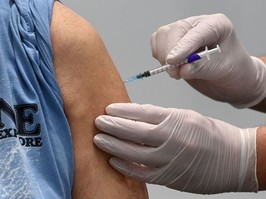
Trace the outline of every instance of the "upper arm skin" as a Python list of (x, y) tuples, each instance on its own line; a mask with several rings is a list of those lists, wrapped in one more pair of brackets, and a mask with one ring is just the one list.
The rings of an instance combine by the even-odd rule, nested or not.
[(127, 94), (123, 83), (100, 37), (91, 25), (82, 18), (58, 2), (55, 2), (54, 7), (51, 28), (52, 43), (54, 52), (54, 64), (56, 76), (62, 93), (65, 111), (67, 117), (69, 122), (72, 134), (74, 146), (75, 164), (75, 176), (73, 192), (73, 198), (82, 199), (106, 199), (104, 198), (113, 199), (142, 199), (147, 198), (147, 192), (145, 184), (134, 179), (121, 175), (110, 167), (108, 163), (109, 156), (95, 147), (92, 140), (94, 135), (99, 132), (94, 125), (95, 118), (99, 115), (104, 114), (104, 110), (107, 105), (114, 102), (129, 102), (129, 98)]

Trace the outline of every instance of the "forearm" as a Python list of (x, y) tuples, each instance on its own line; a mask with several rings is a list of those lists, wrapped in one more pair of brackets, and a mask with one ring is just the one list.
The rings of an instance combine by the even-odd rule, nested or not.
[[(263, 100), (258, 104), (252, 107), (251, 108), (251, 109), (256, 110), (261, 112), (265, 112), (266, 114), (266, 98)], [(262, 56), (264, 57), (260, 57), (260, 58), (266, 65), (266, 56)], [(266, 85), (265, 86), (266, 88)]]
[(259, 190), (266, 190), (266, 126), (258, 128), (257, 133), (257, 171), (257, 175), (259, 186)]

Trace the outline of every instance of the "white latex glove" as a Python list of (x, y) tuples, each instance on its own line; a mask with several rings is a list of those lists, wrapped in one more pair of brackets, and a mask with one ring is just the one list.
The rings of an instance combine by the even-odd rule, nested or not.
[(99, 134), (94, 137), (94, 143), (101, 149), (117, 157), (110, 158), (110, 164), (116, 169), (124, 174), (137, 178), (148, 183), (164, 185), (170, 188), (182, 191), (205, 194), (241, 191), (256, 192), (258, 189), (256, 174), (256, 128), (241, 129), (221, 121), (205, 117), (194, 111), (169, 108), (163, 108), (150, 105), (142, 105), (126, 103), (109, 105), (106, 109), (107, 115), (100, 116), (96, 119), (95, 123), (98, 129), (109, 134)]
[(222, 14), (215, 14), (213, 15), (206, 15), (187, 18), (159, 28), (152, 36), (151, 43), (153, 56), (163, 64), (167, 63), (173, 65), (183, 62), (189, 55), (199, 50), (203, 50), (205, 46), (212, 48), (219, 44), (222, 52), (211, 56), (210, 61), (203, 59), (193, 63), (185, 65), (180, 68), (169, 71), (170, 76), (177, 79), (182, 78), (186, 80), (189, 84), (200, 92), (209, 97), (218, 101), (227, 102), (236, 107), (241, 108), (251, 107), (259, 103), (266, 95), (266, 68), (264, 63), (259, 59), (255, 57), (251, 57), (239, 40), (235, 32), (233, 25), (229, 19)]

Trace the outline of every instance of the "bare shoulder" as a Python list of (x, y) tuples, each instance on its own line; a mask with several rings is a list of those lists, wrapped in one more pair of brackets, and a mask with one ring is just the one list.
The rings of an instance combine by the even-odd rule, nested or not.
[(91, 45), (95, 45), (100, 42), (100, 38), (98, 34), (91, 24), (83, 18), (73, 11), (64, 5), (56, 1), (54, 2), (53, 15), (51, 25), (51, 34), (53, 46), (56, 55), (62, 54), (62, 56), (68, 53), (72, 53), (79, 49), (80, 47), (84, 46), (88, 43)]
[[(123, 98), (128, 97), (119, 75), (100, 36), (91, 24), (86, 20), (59, 2), (55, 2), (51, 26), (51, 33), (54, 56), (54, 66), (57, 78), (62, 90), (70, 94), (72, 88), (75, 93), (79, 88), (88, 89), (90, 87), (97, 86), (99, 91), (101, 90), (100, 86), (108, 86), (103, 90), (107, 91), (108, 87), (110, 86), (122, 95), (124, 95)], [(88, 95), (93, 94), (93, 89), (90, 88)], [(98, 85), (100, 79), (102, 80), (101, 85)], [(112, 81), (112, 85), (109, 85), (110, 81)], [(66, 102), (70, 101), (68, 97)], [(104, 76), (108, 74), (108, 78)], [(71, 94), (64, 96), (67, 97)]]

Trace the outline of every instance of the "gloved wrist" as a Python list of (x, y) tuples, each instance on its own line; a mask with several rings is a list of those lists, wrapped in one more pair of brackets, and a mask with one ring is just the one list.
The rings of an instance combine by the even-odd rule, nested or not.
[(247, 78), (247, 82), (249, 79), (253, 80), (252, 81), (249, 85), (247, 84), (245, 91), (242, 97), (242, 102), (241, 100), (236, 103), (231, 103), (231, 105), (235, 107), (240, 109), (243, 108), (249, 108), (256, 105), (257, 104), (263, 100), (266, 96), (266, 66), (264, 62), (260, 59), (256, 57), (252, 56), (251, 57), (253, 64), (255, 73), (252, 78), (251, 78)]
[(256, 171), (257, 166), (256, 145), (256, 140), (257, 128), (248, 128), (250, 129), (245, 129), (241, 130), (242, 143), (241, 144), (241, 157), (239, 173), (239, 187), (238, 192), (258, 192), (258, 183)]

